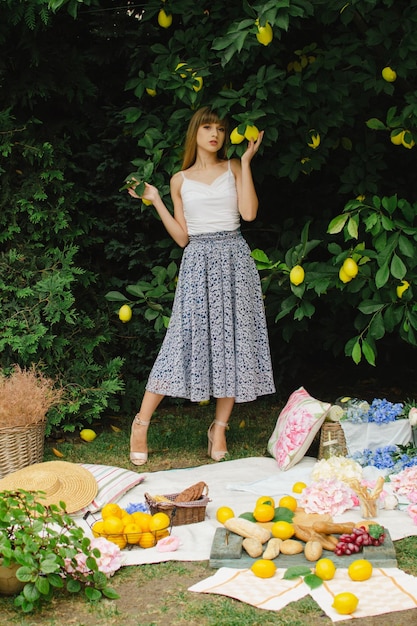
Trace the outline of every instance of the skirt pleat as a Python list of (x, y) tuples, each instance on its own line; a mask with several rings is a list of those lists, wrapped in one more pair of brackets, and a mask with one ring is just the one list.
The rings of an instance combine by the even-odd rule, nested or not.
[(219, 398), (232, 397), (238, 402), (252, 401), (259, 396), (275, 393), (265, 313), (259, 275), (247, 243), (239, 231), (191, 236), (182, 258), (170, 322), (162, 345), (149, 377), (146, 389), (155, 393), (197, 401), (207, 400), (211, 397)]

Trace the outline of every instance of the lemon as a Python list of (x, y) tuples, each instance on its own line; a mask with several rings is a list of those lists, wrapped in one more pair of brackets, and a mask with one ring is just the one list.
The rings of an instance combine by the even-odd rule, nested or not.
[(256, 504), (256, 506), (260, 504), (268, 504), (275, 508), (275, 502), (273, 497), (269, 496), (261, 496), (257, 499)]
[(372, 564), (368, 560), (364, 559), (359, 559), (354, 561), (349, 565), (348, 570), (348, 574), (350, 578), (354, 581), (363, 581), (367, 580), (372, 576), (373, 568)]
[(162, 512), (158, 512), (153, 514), (149, 524), (149, 529), (152, 533), (152, 531), (158, 531), (167, 529), (171, 523), (170, 517), (166, 513)]
[(297, 499), (290, 495), (285, 495), (287, 496), (284, 496), (280, 499), (278, 504), (280, 507), (284, 507), (289, 509), (294, 512), (297, 509), (298, 505)]
[(146, 88), (146, 93), (152, 97), (155, 97), (156, 95), (156, 90), (151, 88)]
[(102, 536), (105, 534), (104, 528), (104, 524), (103, 520), (95, 521), (92, 527), (92, 533), (95, 538)]
[(402, 280), (400, 285), (396, 288), (397, 297), (401, 299), (404, 293), (409, 287), (409, 282), (405, 280)]
[(391, 67), (388, 66), (384, 67), (381, 73), (384, 80), (388, 82), (393, 82), (396, 80), (397, 76), (396, 72), (391, 68)]
[(238, 127), (237, 127), (233, 129), (230, 135), (230, 140), (232, 144), (240, 144), (244, 139), (246, 137), (238, 132)]
[(262, 503), (264, 504), (257, 504), (253, 512), (253, 515), (256, 521), (261, 522), (268, 522), (272, 520), (275, 515), (275, 511), (274, 507), (270, 504)]
[(323, 558), (318, 560), (315, 566), (315, 574), (323, 580), (329, 580), (333, 579), (336, 571), (336, 567), (331, 559), (327, 558)]
[(158, 14), (158, 24), (163, 28), (168, 28), (171, 26), (172, 22), (172, 15), (166, 13), (164, 9), (161, 9)]
[(269, 578), (275, 575), (276, 567), (275, 563), (271, 560), (267, 559), (259, 559), (253, 563), (250, 569), (257, 577), (264, 578)]
[(294, 483), (292, 487), (292, 489), (293, 493), (297, 493), (298, 494), (302, 493), (305, 488), (307, 487), (306, 483), (302, 482), (303, 481), (299, 481), (295, 483)]
[(390, 136), (390, 138), (391, 142), (395, 145), (402, 145), (402, 141), (404, 136), (405, 131), (402, 131), (396, 134), (395, 135), (393, 130)]
[(216, 512), (216, 518), (220, 523), (224, 524), (225, 521), (234, 517), (235, 517), (234, 511), (229, 507), (227, 506), (223, 506), (219, 508), (218, 508)]
[(253, 140), (253, 142), (257, 140), (259, 135), (259, 131), (257, 127), (253, 125), (248, 125), (245, 130), (244, 137), (249, 141)]
[(203, 78), (199, 76), (196, 76), (194, 72), (192, 75), (194, 79), (195, 84), (193, 86), (194, 91), (196, 92), (200, 91), (203, 85)]
[(142, 197), (141, 199), (143, 204), (147, 206), (149, 206), (153, 204), (152, 201), (149, 200)]
[(273, 31), (271, 26), (267, 21), (265, 26), (260, 26), (257, 19), (257, 27), (258, 31), (256, 35), (257, 40), (263, 45), (266, 46), (270, 44), (273, 38)]
[(340, 280), (344, 283), (350, 282), (352, 279), (352, 277), (347, 274), (343, 268), (343, 266), (342, 265), (339, 271), (339, 276)]
[(343, 615), (352, 614), (356, 609), (359, 601), (357, 597), (353, 593), (347, 592), (343, 592), (336, 595), (333, 602), (332, 606), (338, 613)]
[(125, 323), (131, 320), (132, 316), (132, 310), (130, 306), (126, 304), (119, 309), (119, 319), (124, 323)]
[[(181, 63), (178, 63), (175, 69), (175, 71), (179, 70), (182, 66), (183, 67), (188, 65), (184, 62), (179, 62)], [(187, 74), (183, 73), (180, 73), (180, 77), (185, 79), (186, 77), (187, 79)], [(192, 69), (187, 67), (186, 71), (190, 72), (191, 70)]]
[(95, 432), (91, 429), (84, 429), (80, 431), (80, 438), (87, 442), (92, 442), (97, 436)]
[(108, 503), (103, 506), (101, 511), (102, 519), (104, 520), (108, 518), (109, 517), (117, 517), (121, 519), (123, 516), (123, 509), (116, 503)]
[(291, 270), (289, 276), (290, 282), (296, 286), (301, 285), (304, 280), (305, 276), (305, 272), (301, 265), (295, 265)]
[(272, 536), (284, 540), (289, 539), (293, 536), (295, 531), (294, 527), (291, 523), (282, 520), (273, 523), (271, 530)]
[[(404, 130), (402, 137), (402, 145), (410, 150), (415, 144), (414, 140), (412, 138), (410, 131), (406, 130)], [(407, 140), (409, 137), (409, 141)]]
[(345, 274), (351, 278), (355, 278), (357, 276), (358, 272), (358, 266), (356, 262), (353, 258), (349, 257), (345, 259), (345, 260), (342, 267)]

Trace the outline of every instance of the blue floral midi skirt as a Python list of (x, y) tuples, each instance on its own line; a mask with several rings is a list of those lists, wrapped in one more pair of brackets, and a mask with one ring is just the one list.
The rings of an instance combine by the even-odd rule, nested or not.
[(237, 230), (190, 236), (182, 258), (170, 322), (162, 345), (149, 377), (146, 389), (153, 393), (199, 401), (215, 398), (233, 397), (237, 403), (251, 401), (260, 396), (275, 392), (264, 306), (259, 275), (248, 245), (241, 232)]

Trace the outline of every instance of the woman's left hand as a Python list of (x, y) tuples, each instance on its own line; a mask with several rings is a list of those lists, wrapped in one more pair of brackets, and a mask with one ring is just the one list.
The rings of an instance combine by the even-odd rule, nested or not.
[(258, 137), (256, 141), (252, 140), (249, 141), (247, 148), (245, 152), (241, 157), (241, 161), (245, 161), (250, 162), (257, 152), (261, 144), (264, 134), (263, 130), (259, 132)]

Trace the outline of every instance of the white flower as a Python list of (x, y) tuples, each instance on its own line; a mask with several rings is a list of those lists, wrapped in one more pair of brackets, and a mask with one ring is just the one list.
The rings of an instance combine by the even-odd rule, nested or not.
[(417, 407), (411, 407), (408, 416), (411, 426), (417, 426)]
[(317, 462), (313, 469), (311, 476), (313, 481), (334, 478), (341, 481), (347, 481), (353, 479), (361, 480), (363, 470), (359, 463), (351, 459), (344, 457), (334, 456), (327, 459), (323, 459)]

